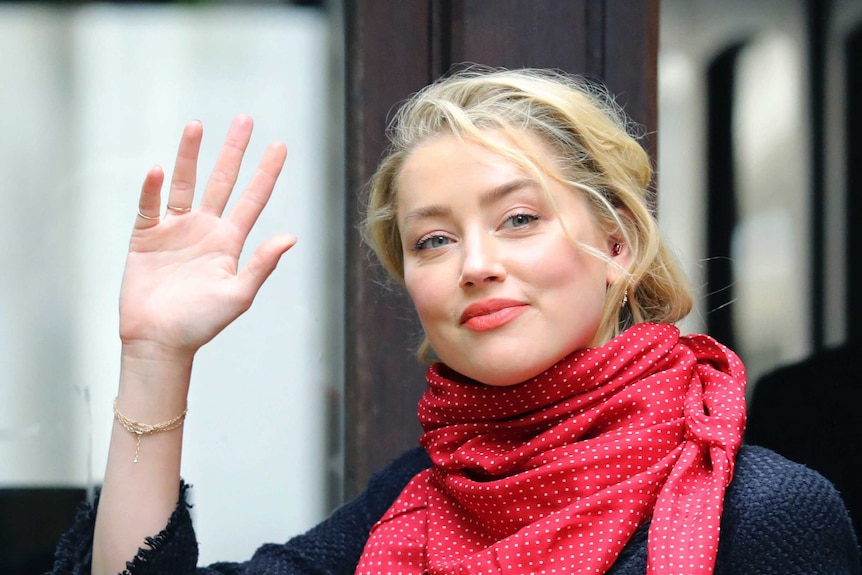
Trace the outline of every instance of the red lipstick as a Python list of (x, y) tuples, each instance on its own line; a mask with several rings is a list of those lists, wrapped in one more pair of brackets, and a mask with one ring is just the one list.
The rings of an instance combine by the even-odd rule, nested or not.
[(498, 328), (508, 323), (520, 315), (527, 308), (527, 304), (516, 300), (502, 299), (489, 299), (470, 304), (462, 313), (460, 319), (461, 324), (474, 331), (486, 331)]

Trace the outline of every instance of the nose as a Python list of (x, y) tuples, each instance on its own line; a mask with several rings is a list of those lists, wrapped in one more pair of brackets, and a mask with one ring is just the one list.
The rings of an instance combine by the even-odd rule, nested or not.
[(483, 285), (492, 282), (505, 280), (506, 274), (505, 266), (500, 256), (499, 247), (492, 237), (485, 235), (478, 235), (478, 237), (462, 239), (463, 259), (459, 285), (463, 288)]

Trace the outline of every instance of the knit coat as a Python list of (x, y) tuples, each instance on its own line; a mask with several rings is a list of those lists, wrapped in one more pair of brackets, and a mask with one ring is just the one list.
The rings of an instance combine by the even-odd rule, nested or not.
[[(763, 448), (744, 445), (738, 454), (734, 478), (726, 493), (715, 575), (860, 575), (860, 551), (846, 508), (834, 487), (819, 474)], [(242, 563), (218, 563), (205, 567), (197, 567), (198, 548), (186, 500), (187, 486), (183, 483), (180, 500), (165, 529), (146, 541), (147, 545), (127, 566), (127, 573), (134, 575), (233, 575), (352, 575), (372, 527), (415, 474), (432, 465), (426, 453), (418, 448), (406, 453), (371, 478), (366, 491), (313, 529), (282, 544), (266, 544), (259, 548), (250, 560)], [(58, 544), (53, 575), (89, 575), (97, 501), (82, 506), (75, 523)], [(646, 571), (648, 522), (636, 532), (609, 571), (609, 575), (644, 575)]]

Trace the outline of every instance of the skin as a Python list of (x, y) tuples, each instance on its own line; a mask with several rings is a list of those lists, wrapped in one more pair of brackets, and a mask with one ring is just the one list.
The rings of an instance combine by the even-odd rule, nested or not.
[[(442, 361), (460, 373), (487, 385), (506, 386), (519, 383), (539, 374), (571, 352), (588, 346), (598, 330), (608, 285), (620, 279), (619, 268), (582, 249), (578, 245), (592, 245), (624, 268), (631, 255), (625, 248), (613, 254), (615, 239), (599, 229), (582, 194), (546, 177), (553, 205), (537, 180), (512, 161), (479, 144), (444, 134), (421, 145), (407, 159), (398, 180), (398, 220), (404, 252), (404, 280), (430, 343)], [(541, 160), (544, 165), (554, 165), (549, 152), (536, 138), (527, 137), (528, 152)], [(489, 133), (490, 142), (510, 146), (515, 144), (501, 133)]]
[[(169, 210), (157, 221), (136, 216), (120, 296), (121, 369), (117, 406), (120, 411), (137, 422), (154, 423), (169, 420), (185, 409), (194, 353), (249, 307), (261, 286), (275, 268), (281, 256), (297, 241), (290, 233), (273, 236), (259, 245), (244, 268), (238, 269), (238, 259), (244, 243), (271, 194), (286, 157), (286, 147), (280, 142), (268, 146), (254, 175), (229, 214), (223, 213), (233, 190), (253, 126), (250, 116), (238, 116), (232, 123), (211, 176), (195, 209), (188, 211)], [(114, 421), (105, 478), (95, 527), (92, 574), (118, 574), (144, 543), (144, 538), (162, 531), (178, 500), (183, 428), (144, 437), (140, 461), (133, 464), (136, 438)], [(180, 208), (191, 207), (195, 196), (197, 163), (202, 135), (202, 124), (193, 121), (183, 130), (166, 204)], [(139, 198), (140, 212), (151, 217), (161, 213), (164, 172), (155, 166), (146, 176)]]

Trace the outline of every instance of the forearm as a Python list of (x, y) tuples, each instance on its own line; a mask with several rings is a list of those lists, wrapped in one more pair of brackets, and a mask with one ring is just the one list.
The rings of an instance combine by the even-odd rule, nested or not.
[[(129, 432), (115, 418), (113, 427), (104, 482), (95, 526), (92, 571), (93, 575), (114, 574), (122, 571), (148, 537), (161, 532), (178, 503), (183, 427), (142, 437), (136, 463), (137, 436)], [(169, 420), (185, 410), (192, 362), (191, 355), (168, 353), (149, 346), (145, 349), (125, 345), (123, 355), (117, 406), (120, 412), (137, 421), (152, 424)]]

